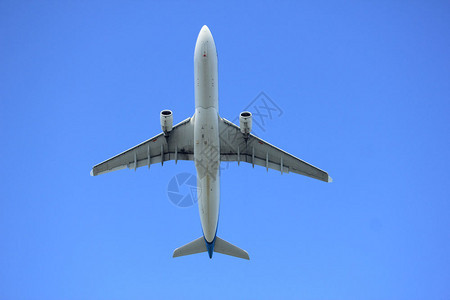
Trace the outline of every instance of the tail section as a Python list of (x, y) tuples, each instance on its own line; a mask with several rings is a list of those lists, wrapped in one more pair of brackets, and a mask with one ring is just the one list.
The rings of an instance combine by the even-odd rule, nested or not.
[(216, 236), (214, 241), (211, 243), (207, 243), (204, 237), (201, 237), (189, 243), (174, 250), (173, 257), (177, 257), (199, 253), (206, 252), (208, 251), (210, 258), (212, 257), (212, 251), (217, 252), (223, 254), (245, 259), (249, 260), (249, 254), (244, 250), (235, 246), (228, 242)]
[(239, 247), (235, 246), (228, 242), (218, 237), (216, 237), (215, 243), (214, 252), (222, 253), (223, 254), (232, 256), (249, 260), (249, 256), (247, 252)]
[(174, 250), (173, 255), (173, 257), (176, 257), (188, 255), (199, 253), (206, 252), (207, 250), (205, 243), (204, 237), (201, 237), (189, 243)]

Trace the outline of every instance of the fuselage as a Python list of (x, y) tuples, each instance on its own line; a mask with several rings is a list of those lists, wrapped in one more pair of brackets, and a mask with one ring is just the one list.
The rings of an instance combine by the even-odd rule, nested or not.
[(218, 223), (220, 195), (220, 175), (219, 171), (220, 161), (220, 145), (218, 123), (219, 118), (218, 113), (218, 64), (216, 47), (210, 31), (206, 25), (202, 27), (197, 39), (194, 55), (195, 110), (194, 121), (194, 155), (195, 165), (197, 172), (197, 187), (198, 205), (203, 233), (210, 257), (212, 254)]

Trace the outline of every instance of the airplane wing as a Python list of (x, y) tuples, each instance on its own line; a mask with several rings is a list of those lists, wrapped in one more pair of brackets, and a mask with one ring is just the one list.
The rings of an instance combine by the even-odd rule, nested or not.
[(127, 150), (101, 163), (94, 166), (91, 171), (91, 175), (94, 176), (126, 168), (133, 169), (144, 166), (150, 167), (151, 164), (159, 163), (163, 164), (164, 161), (173, 160), (194, 160), (194, 143), (193, 145), (194, 135), (193, 124), (190, 117), (174, 126), (171, 132), (166, 136), (162, 133)]
[(303, 175), (323, 181), (327, 182), (331, 182), (332, 180), (328, 173), (290, 154), (251, 134), (246, 138), (241, 132), (240, 127), (225, 119), (219, 120), (220, 152), (221, 161), (230, 161), (245, 162), (265, 167), (267, 171), (269, 168), (287, 173), (291, 172)]

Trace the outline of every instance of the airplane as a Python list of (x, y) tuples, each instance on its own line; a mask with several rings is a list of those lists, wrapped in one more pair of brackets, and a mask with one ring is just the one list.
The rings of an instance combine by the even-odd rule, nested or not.
[(239, 114), (239, 126), (221, 117), (218, 112), (218, 58), (214, 39), (208, 27), (204, 25), (200, 31), (195, 45), (194, 58), (195, 109), (194, 115), (173, 126), (173, 113), (169, 110), (162, 110), (160, 114), (161, 133), (105, 161), (94, 166), (91, 171), (91, 177), (126, 168), (135, 169), (146, 166), (150, 169), (151, 165), (159, 163), (163, 165), (165, 161), (174, 160), (176, 165), (178, 160), (185, 160), (194, 161), (197, 173), (197, 191), (198, 205), (203, 235), (191, 242), (174, 250), (173, 257), (177, 257), (205, 252), (212, 258), (214, 252), (249, 260), (248, 252), (218, 237), (217, 233), (219, 213), (220, 191), (220, 173), (219, 169), (221, 161), (243, 162), (264, 167), (279, 171), (283, 174), (292, 172), (327, 182), (333, 181), (328, 173), (276, 147), (252, 134), (252, 112), (245, 111)]

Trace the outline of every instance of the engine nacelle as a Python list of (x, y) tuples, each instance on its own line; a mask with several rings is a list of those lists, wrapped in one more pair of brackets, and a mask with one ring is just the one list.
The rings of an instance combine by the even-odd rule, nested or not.
[(173, 116), (172, 111), (168, 110), (162, 110), (160, 114), (160, 121), (162, 130), (166, 135), (172, 130), (173, 124)]
[(252, 126), (252, 115), (250, 112), (246, 111), (242, 112), (241, 111), (239, 118), (240, 125), (240, 129), (243, 134), (247, 135), (251, 132)]

